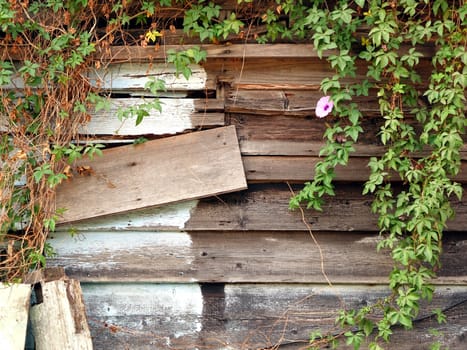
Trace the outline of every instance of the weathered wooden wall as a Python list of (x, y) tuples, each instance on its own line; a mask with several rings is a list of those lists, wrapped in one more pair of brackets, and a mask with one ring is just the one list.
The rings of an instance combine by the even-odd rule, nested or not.
[[(97, 140), (123, 144), (143, 135), (149, 139), (230, 125), (235, 126), (248, 185), (247, 190), (61, 225), (50, 241), (59, 255), (49, 260), (49, 266), (63, 266), (71, 277), (81, 280), (95, 349), (277, 349), (305, 348), (310, 332), (319, 329), (333, 331), (337, 309), (363, 306), (387, 293), (387, 276), (392, 264), (387, 252), (376, 253), (377, 235), (376, 219), (370, 212), (371, 198), (361, 196), (361, 182), (366, 179), (368, 158), (383, 152), (376, 135), (380, 122), (374, 97), (359, 100), (365, 116), (364, 131), (347, 168), (337, 170), (337, 196), (328, 199), (323, 212), (306, 211), (303, 219), (300, 211), (288, 211), (288, 199), (312, 176), (327, 121), (314, 118), (314, 106), (321, 94), (318, 89), (321, 79), (332, 73), (324, 62), (318, 59), (311, 45), (273, 45), (207, 45), (208, 59), (202, 66), (193, 67), (195, 74), (188, 82), (177, 80), (170, 67), (156, 65), (163, 52), (150, 48), (129, 50), (114, 47), (107, 59), (126, 64), (111, 63), (111, 78), (105, 81), (123, 97), (112, 99), (112, 106), (138, 104), (146, 76), (162, 76), (172, 84), (163, 101), (163, 112), (154, 114), (137, 127), (128, 120), (121, 126), (115, 118), (115, 111), (96, 113), (82, 132)], [(467, 299), (467, 197), (454, 203), (458, 215), (448, 226), (434, 301), (423, 308), (412, 332), (396, 331), (391, 349), (427, 349), (430, 342), (439, 340), (452, 349), (466, 349)], [(440, 326), (429, 316), (435, 306), (447, 311), (448, 323)], [(462, 169), (457, 180), (467, 183), (467, 154), (464, 150)], [(323, 272), (334, 285), (329, 287)], [(421, 66), (430, 66), (428, 57)], [(85, 207), (90, 203), (82, 202), (75, 205)], [(155, 163), (153, 171), (163, 171)]]

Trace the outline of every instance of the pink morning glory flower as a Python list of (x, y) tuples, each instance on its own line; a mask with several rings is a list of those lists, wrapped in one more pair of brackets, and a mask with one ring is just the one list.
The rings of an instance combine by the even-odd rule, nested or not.
[(330, 98), (330, 96), (325, 96), (321, 98), (320, 98), (316, 106), (315, 113), (318, 118), (323, 118), (327, 116), (332, 110), (334, 105)]

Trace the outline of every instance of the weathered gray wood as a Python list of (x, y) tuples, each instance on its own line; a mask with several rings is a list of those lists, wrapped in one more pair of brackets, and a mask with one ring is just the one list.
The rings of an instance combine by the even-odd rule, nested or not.
[[(263, 58), (248, 58), (237, 60), (213, 59), (208, 62), (204, 67), (209, 77), (218, 77), (218, 81), (224, 83), (232, 85), (234, 92), (236, 89), (261, 90), (319, 90), (321, 81), (325, 78), (333, 77), (334, 73), (327, 61), (316, 58), (282, 58), (267, 57)], [(366, 67), (367, 63), (362, 61), (356, 61), (357, 72), (355, 77), (342, 80), (341, 83), (359, 81), (366, 79)], [(422, 82), (427, 83), (430, 71), (431, 73), (431, 61), (427, 59), (421, 59), (418, 72), (421, 76)]]
[(234, 126), (215, 129), (150, 141), (140, 145), (117, 147), (105, 151), (102, 157), (81, 161), (76, 167), (90, 167), (88, 176), (75, 174), (75, 176), (59, 186), (57, 192), (57, 207), (67, 209), (61, 218), (61, 222), (73, 221), (153, 206), (241, 190), (247, 187), (236, 134)]
[(79, 131), (84, 134), (99, 135), (119, 135), (124, 136), (147, 135), (158, 135), (179, 133), (202, 127), (224, 126), (224, 113), (214, 113), (202, 110), (197, 111), (202, 103), (192, 99), (172, 99), (164, 98), (160, 99), (162, 111), (150, 110), (148, 114), (139, 125), (135, 125), (136, 117), (123, 120), (119, 120), (116, 116), (119, 109), (124, 109), (131, 106), (135, 106), (152, 101), (148, 98), (127, 98), (123, 99), (112, 99), (109, 101), (111, 105), (109, 110), (103, 110), (92, 113), (90, 121)]
[[(309, 118), (298, 118), (281, 115), (259, 115), (234, 113), (228, 114), (230, 123), (236, 126), (242, 154), (247, 155), (280, 155), (287, 156), (318, 155), (321, 148), (324, 143), (323, 136), (329, 124), (333, 123), (334, 119), (318, 119), (313, 116)], [(354, 146), (356, 151), (351, 153), (351, 157), (373, 156), (382, 154), (384, 149), (377, 135), (383, 122), (382, 118), (363, 118), (362, 123), (363, 132), (359, 136), (358, 141)], [(467, 160), (467, 148), (464, 147), (461, 152), (461, 157)], [(413, 126), (417, 128), (413, 120), (408, 120)]]
[[(244, 156), (242, 158), (244, 165), (247, 178), (249, 182), (302, 182), (311, 180), (314, 175), (314, 169), (317, 163), (323, 159), (316, 157), (304, 157), (300, 156), (294, 157), (268, 156)], [(368, 168), (369, 158), (351, 158), (346, 166), (337, 166), (335, 171), (336, 175), (335, 180), (349, 182), (363, 182), (367, 181), (371, 170)], [(461, 162), (461, 170), (453, 179), (458, 182), (467, 183), (467, 161)], [(400, 179), (395, 173), (390, 180), (394, 181), (400, 181)]]
[(57, 280), (48, 282), (41, 283), (41, 295), (42, 299), (40, 303), (31, 307), (30, 314), (36, 349), (40, 350), (59, 349), (81, 349), (85, 350), (93, 348), (91, 337), (88, 325), (79, 281), (75, 280)]
[[(84, 297), (88, 310), (95, 349), (124, 349), (128, 348), (147, 349), (262, 349), (280, 344), (305, 347), (311, 331), (335, 332), (334, 322), (338, 311), (344, 307), (350, 309), (368, 305), (380, 298), (388, 295), (385, 286), (350, 286), (346, 285), (330, 287), (315, 285), (305, 285), (249, 284), (243, 285), (204, 284), (200, 286), (195, 284), (160, 285), (154, 284), (83, 284)], [(429, 334), (429, 328), (445, 331), (442, 341), (453, 349), (464, 349), (458, 345), (463, 343), (467, 310), (465, 303), (455, 306), (467, 298), (467, 287), (453, 287), (439, 286), (431, 304), (422, 306), (419, 318), (427, 317), (434, 308), (448, 309), (448, 324), (440, 326), (430, 320), (415, 322), (416, 332), (396, 332), (393, 338), (399, 350), (425, 349), (428, 342), (438, 338)]]
[[(279, 58), (290, 57), (318, 57), (313, 45), (309, 44), (266, 44), (262, 45), (252, 44), (243, 44), (245, 45), (233, 44), (216, 45), (210, 44), (204, 44), (200, 45), (167, 45), (156, 48), (154, 46), (144, 47), (138, 46), (132, 47), (130, 51), (128, 47), (114, 46), (106, 53), (102, 53), (101, 58), (105, 60), (120, 61), (128, 60), (133, 61), (143, 61), (157, 59), (165, 59), (167, 51), (171, 49), (178, 51), (181, 50), (186, 50), (196, 46), (206, 51), (208, 59), (213, 58), (254, 58), (275, 57)], [(336, 53), (332, 50), (324, 52), (324, 57)]]
[[(182, 74), (177, 75), (174, 65), (162, 63), (115, 63), (101, 69), (93, 69), (88, 74), (89, 81), (93, 86), (107, 90), (112, 90), (113, 93), (132, 93), (136, 95), (142, 94), (145, 90), (145, 86), (152, 78), (164, 80), (168, 92), (174, 91), (203, 90), (208, 88), (206, 71), (200, 65), (189, 65), (193, 75), (187, 80)], [(4, 89), (23, 89), (25, 85), (19, 73), (12, 77), (10, 84), (6, 84), (1, 87)], [(161, 95), (165, 92), (161, 91)]]
[[(55, 248), (57, 255), (49, 260), (48, 266), (63, 266), (68, 276), (84, 281), (141, 282), (183, 282), (198, 281), (202, 282), (301, 283), (326, 283), (322, 268), (322, 260), (326, 275), (334, 283), (387, 283), (388, 275), (394, 264), (387, 252), (376, 252), (376, 245), (379, 240), (377, 235), (365, 233), (344, 234), (327, 232), (314, 233), (322, 252), (323, 257), (308, 232), (182, 232), (129, 232), (77, 232), (73, 237), (67, 232), (58, 232), (53, 234), (50, 244)], [(446, 248), (441, 258), (442, 266), (434, 283), (439, 284), (467, 284), (467, 257), (462, 249), (467, 243), (467, 235), (458, 233), (446, 235), (445, 244)]]
[(120, 64), (112, 64), (104, 69), (94, 70), (89, 73), (89, 78), (92, 85), (106, 90), (110, 90), (114, 93), (120, 93), (125, 92), (130, 93), (144, 90), (146, 84), (152, 79), (161, 79), (165, 81), (165, 85), (168, 91), (187, 90), (202, 90), (206, 88), (206, 84), (207, 76), (205, 71), (200, 65), (189, 65), (192, 72), (191, 77), (187, 80), (182, 74), (177, 75), (174, 65), (170, 64), (129, 63), (122, 63)]
[[(208, 59), (213, 58), (263, 58), (267, 57), (284, 58), (295, 58), (304, 57), (302, 58), (318, 57), (317, 53), (312, 44), (289, 44), (285, 43), (269, 44), (219, 44), (215, 45), (211, 44), (191, 45), (167, 45), (157, 50), (153, 47), (134, 47), (130, 50), (126, 47), (114, 46), (110, 48), (110, 54), (104, 54), (102, 59), (110, 58), (114, 60), (121, 60), (125, 59), (136, 60), (147, 60), (161, 58), (165, 58), (165, 52), (170, 49), (178, 50), (182, 49), (185, 50), (197, 46), (206, 51)], [(428, 57), (433, 54), (433, 47), (420, 47), (421, 52)], [(336, 54), (336, 50), (326, 50), (322, 56), (324, 58)]]
[[(270, 90), (250, 90), (232, 89), (226, 101), (226, 111), (232, 113), (245, 113), (270, 116), (276, 115), (299, 116), (315, 116), (315, 107), (318, 100), (323, 96), (323, 92), (315, 90), (302, 90), (292, 91)], [(354, 99), (357, 104), (360, 110), (366, 117), (380, 116), (378, 102), (376, 96), (377, 90), (372, 95), (365, 97), (360, 97)]]
[[(247, 191), (203, 199), (199, 202), (191, 201), (107, 217), (94, 219), (68, 225), (62, 225), (57, 228), (63, 232), (71, 229), (79, 231), (107, 231), (111, 230), (152, 231), (156, 230), (163, 231), (183, 230), (196, 231), (303, 231), (307, 230), (299, 210), (290, 211), (288, 207), (292, 193), (286, 184), (252, 184)], [(312, 226), (313, 231), (335, 231), (341, 233), (352, 231), (366, 231), (373, 232), (377, 231), (377, 217), (370, 211), (372, 196), (362, 196), (362, 186), (337, 185), (335, 196), (325, 198), (322, 212), (311, 210), (305, 210), (305, 221)], [(465, 232), (467, 225), (467, 194), (465, 194), (463, 200), (459, 202), (453, 199), (452, 205), (457, 214), (454, 218), (449, 221), (447, 230)], [(302, 187), (300, 185), (291, 187), (293, 192), (297, 193)]]
[(27, 284), (13, 284), (9, 285), (0, 283), (0, 349), (17, 350), (23, 350), (25, 345), (26, 333), (29, 308), (31, 291), (31, 286)]

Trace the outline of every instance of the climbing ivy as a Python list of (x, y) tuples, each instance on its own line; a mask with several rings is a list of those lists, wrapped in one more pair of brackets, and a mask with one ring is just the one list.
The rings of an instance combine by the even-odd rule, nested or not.
[[(239, 0), (235, 10), (227, 13), (218, 3), (210, 1), (152, 0), (138, 1), (55, 0), (35, 1), (0, 0), (0, 30), (1, 48), (0, 71), (2, 134), (0, 139), (1, 173), (0, 279), (14, 281), (31, 269), (45, 265), (45, 255), (53, 253), (46, 243), (47, 234), (55, 229), (55, 223), (63, 208), (54, 208), (55, 186), (70, 176), (70, 164), (79, 157), (100, 155), (101, 145), (88, 143), (79, 136), (79, 128), (89, 120), (90, 111), (109, 107), (106, 92), (91, 83), (87, 74), (90, 69), (105, 68), (105, 62), (98, 58), (113, 45), (161, 45), (165, 33), (180, 25), (187, 36), (197, 36), (201, 41), (216, 43), (233, 38), (265, 42), (281, 41), (312, 42), (319, 57), (327, 61), (333, 73), (321, 82), (323, 98), (317, 106), (317, 117), (324, 118), (331, 114), (324, 136), (325, 144), (320, 152), (321, 160), (316, 166), (313, 177), (290, 202), (290, 208), (297, 208), (304, 202), (309, 209), (321, 210), (325, 197), (334, 194), (335, 167), (346, 165), (363, 130), (359, 102), (361, 96), (372, 96), (378, 101), (382, 122), (378, 136), (385, 153), (369, 161), (370, 174), (362, 192), (373, 197), (372, 211), (377, 215), (381, 238), (378, 249), (389, 249), (395, 264), (389, 276), (390, 295), (370, 306), (357, 310), (341, 310), (337, 320), (342, 332), (328, 335), (317, 332), (311, 335), (310, 348), (334, 344), (342, 338), (357, 350), (365, 340), (372, 350), (382, 349), (396, 325), (412, 328), (422, 300), (431, 300), (434, 288), (431, 282), (440, 263), (443, 230), (454, 213), (450, 201), (462, 197), (462, 186), (454, 180), (460, 169), (465, 121), (467, 6), (463, 0), (324, 1), (280, 0), (265, 1)], [(199, 63), (207, 57), (203, 51), (195, 47), (182, 52), (169, 51), (166, 61), (174, 65), (177, 73), (190, 78), (189, 63)], [(155, 100), (117, 113), (118, 118), (134, 118), (138, 124), (149, 114), (148, 110), (164, 108)], [(162, 81), (152, 80), (146, 87), (155, 97), (166, 88)], [(425, 53), (431, 49), (431, 71), (426, 71)], [(129, 28), (140, 28), (141, 36), (133, 36)], [(177, 11), (173, 18), (160, 15), (165, 11)], [(445, 319), (440, 310), (435, 310), (439, 320)], [(357, 68), (362, 80), (356, 82)], [(250, 34), (255, 27), (264, 29)]]

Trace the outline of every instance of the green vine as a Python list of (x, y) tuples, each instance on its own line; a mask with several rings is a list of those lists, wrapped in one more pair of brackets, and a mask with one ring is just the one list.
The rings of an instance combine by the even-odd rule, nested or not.
[[(20, 278), (30, 270), (45, 265), (45, 256), (54, 253), (46, 242), (47, 234), (54, 229), (62, 208), (54, 208), (55, 187), (70, 176), (70, 165), (79, 157), (100, 155), (102, 146), (82, 140), (78, 130), (89, 121), (89, 113), (109, 106), (104, 90), (91, 84), (88, 75), (90, 69), (105, 68), (105, 62), (98, 58), (113, 45), (163, 45), (164, 35), (182, 23), (184, 34), (215, 43), (234, 38), (262, 42), (281, 41), (312, 42), (320, 58), (326, 59), (334, 74), (321, 81), (322, 98), (316, 108), (316, 116), (324, 118), (331, 114), (324, 136), (325, 144), (320, 153), (322, 159), (315, 168), (314, 176), (290, 202), (290, 208), (296, 208), (305, 202), (309, 209), (320, 210), (326, 196), (334, 194), (335, 167), (347, 164), (360, 135), (364, 132), (359, 104), (361, 97), (372, 96), (377, 100), (383, 121), (378, 136), (385, 153), (369, 161), (370, 174), (362, 193), (373, 196), (372, 210), (378, 217), (378, 225), (382, 238), (377, 249), (390, 249), (394, 267), (389, 277), (390, 296), (370, 306), (357, 310), (342, 310), (336, 321), (342, 330), (338, 335), (313, 333), (310, 342), (311, 349), (335, 343), (344, 336), (346, 343), (357, 349), (367, 340), (371, 350), (381, 349), (396, 325), (412, 328), (422, 300), (431, 300), (434, 290), (431, 282), (440, 263), (443, 230), (454, 213), (450, 200), (462, 197), (463, 187), (454, 181), (461, 164), (460, 150), (464, 146), (467, 69), (467, 4), (462, 0), (403, 0), (305, 1), (301, 0), (239, 1), (235, 10), (225, 11), (216, 2), (171, 0), (153, 1), (120, 1), (66, 0), (28, 1), (0, 0), (0, 39), (1, 139), (0, 279), (12, 281)], [(162, 81), (152, 79), (146, 87), (154, 95), (151, 100), (117, 113), (118, 119), (133, 118), (138, 125), (151, 110), (163, 108), (156, 96), (166, 88)], [(190, 64), (206, 60), (206, 53), (196, 46), (184, 51), (168, 51), (165, 61), (174, 65), (177, 73), (190, 78)], [(429, 72), (425, 53), (428, 49), (432, 58)], [(439, 310), (434, 310), (440, 322), (446, 320)], [(129, 28), (138, 28), (141, 35), (133, 35)], [(262, 28), (250, 36), (250, 28)], [(366, 78), (356, 82), (357, 74)]]
[[(291, 199), (290, 206), (295, 209), (302, 202), (306, 202), (309, 208), (321, 210), (324, 195), (333, 195), (334, 168), (338, 165), (345, 165), (362, 129), (359, 125), (362, 117), (354, 100), (361, 95), (376, 94), (384, 122), (380, 129), (379, 137), (386, 150), (381, 157), (373, 157), (369, 162), (370, 174), (362, 193), (375, 195), (371, 210), (378, 215), (378, 224), (382, 238), (377, 249), (389, 248), (394, 262), (394, 267), (389, 277), (390, 296), (375, 305), (358, 310), (342, 311), (337, 321), (345, 331), (346, 343), (358, 349), (364, 340), (373, 335), (368, 347), (373, 350), (382, 349), (381, 340), (388, 341), (394, 325), (401, 325), (408, 329), (412, 328), (422, 299), (431, 300), (434, 289), (432, 283), (442, 250), (442, 234), (447, 222), (454, 214), (450, 201), (454, 196), (461, 200), (463, 187), (453, 180), (460, 170), (460, 155), (466, 123), (465, 114), (466, 62), (467, 5), (462, 2), (434, 1), (401, 1), (397, 2), (355, 1), (358, 6), (351, 9), (347, 1), (337, 1), (334, 8), (313, 6), (303, 21), (311, 24), (313, 42), (319, 54), (330, 49), (338, 51), (326, 59), (336, 71), (335, 76), (323, 80), (321, 86), (324, 93), (329, 94), (338, 120), (324, 135), (326, 143), (320, 154), (325, 158), (316, 166), (314, 180), (309, 182), (298, 195)], [(432, 69), (427, 86), (423, 86), (418, 66), (423, 55), (420, 51), (421, 45), (433, 45)], [(344, 78), (355, 76), (357, 59), (367, 61), (366, 80), (360, 83), (343, 83)], [(354, 35), (358, 28), (368, 27), (367, 34), (359, 38)], [(322, 345), (323, 337), (313, 336), (310, 344)], [(419, 131), (414, 127), (413, 118), (423, 127)], [(334, 342), (336, 338), (331, 336), (324, 341)], [(446, 320), (438, 311), (439, 322)], [(394, 182), (402, 182), (402, 186), (394, 187)], [(359, 47), (358, 53), (352, 47)]]

